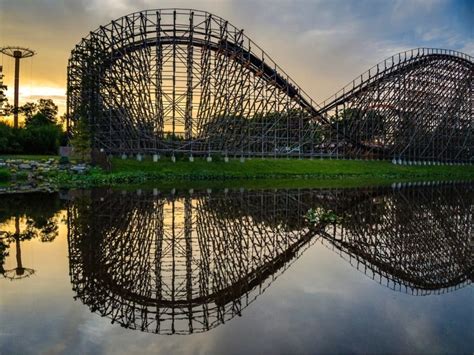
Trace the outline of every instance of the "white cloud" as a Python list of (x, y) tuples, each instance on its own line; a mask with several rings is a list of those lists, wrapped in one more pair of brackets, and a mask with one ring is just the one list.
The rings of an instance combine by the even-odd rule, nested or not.
[[(405, 0), (389, 1), (362, 0), (355, 2), (340, 0), (273, 0), (207, 0), (198, 2), (189, 0), (84, 0), (50, 0), (45, 4), (10, 0), (2, 3), (0, 14), (0, 42), (19, 44), (33, 47), (39, 53), (34, 59), (34, 76), (41, 79), (43, 87), (65, 87), (67, 58), (73, 46), (90, 31), (114, 19), (135, 11), (153, 8), (198, 8), (219, 15), (241, 29), (263, 49), (316, 101), (320, 101), (378, 62), (393, 54), (412, 48), (425, 46), (447, 48), (473, 53), (472, 24), (470, 37), (466, 35), (466, 25), (446, 13), (446, 5), (461, 19), (468, 17), (446, 0)], [(12, 86), (12, 76), (7, 73), (7, 85)]]
[(473, 41), (467, 42), (466, 42), (460, 50), (462, 52), (468, 54), (472, 56), (474, 56), (474, 39)]

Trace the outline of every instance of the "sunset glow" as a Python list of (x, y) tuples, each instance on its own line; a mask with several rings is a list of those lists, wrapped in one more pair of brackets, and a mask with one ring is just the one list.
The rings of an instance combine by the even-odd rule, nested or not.
[[(240, 1), (200, 1), (199, 6), (193, 1), (182, 1), (178, 4), (171, 0), (157, 1), (145, 0), (138, 2), (125, 0), (117, 1), (19, 1), (1, 0), (0, 5), (0, 46), (15, 45), (27, 47), (36, 51), (37, 55), (22, 62), (20, 84), (20, 104), (30, 101), (35, 101), (40, 97), (53, 99), (58, 106), (60, 115), (65, 112), (65, 100), (67, 61), (74, 46), (91, 31), (125, 14), (148, 8), (190, 7), (216, 13), (241, 28), (258, 43), (264, 44), (263, 48), (317, 102), (328, 97), (354, 78), (355, 73), (360, 73), (393, 53), (416, 47), (437, 47), (454, 49), (472, 55), (474, 48), (472, 25), (473, 1), (397, 1), (374, 5), (371, 1), (356, 2), (332, 1), (274, 1), (272, 6), (268, 6), (268, 2)], [(0, 54), (0, 65), (3, 64), (9, 102), (12, 104), (14, 60)]]

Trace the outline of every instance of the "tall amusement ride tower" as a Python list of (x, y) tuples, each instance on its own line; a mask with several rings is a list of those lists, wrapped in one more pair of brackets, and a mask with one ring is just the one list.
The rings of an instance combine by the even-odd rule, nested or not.
[(13, 109), (14, 117), (14, 127), (18, 129), (18, 113), (19, 91), (20, 65), (20, 60), (26, 58), (34, 56), (36, 54), (33, 50), (26, 48), (20, 47), (11, 46), (7, 47), (0, 48), (0, 53), (4, 54), (15, 59), (15, 66), (14, 89), (14, 111)]

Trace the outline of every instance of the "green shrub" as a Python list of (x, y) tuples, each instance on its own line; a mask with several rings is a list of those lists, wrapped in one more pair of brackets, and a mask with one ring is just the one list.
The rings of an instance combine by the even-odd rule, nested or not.
[(28, 179), (28, 173), (25, 171), (20, 171), (18, 172), (17, 172), (15, 176), (17, 180), (19, 180), (23, 181)]
[(0, 169), (0, 182), (10, 181), (11, 176), (10, 172), (6, 169)]
[(89, 162), (91, 159), (92, 150), (91, 147), (91, 137), (88, 124), (85, 118), (81, 117), (74, 125), (72, 131), (72, 137), (70, 143), (73, 148), (73, 154), (72, 158), (79, 160), (81, 162)]
[(60, 144), (64, 142), (66, 138), (66, 135), (61, 126), (48, 123), (43, 125), (39, 124), (31, 124), (23, 128), (16, 129), (3, 122), (0, 121), (0, 153), (7, 154), (57, 154)]
[(21, 129), (16, 129), (10, 126), (4, 122), (0, 121), (0, 153), (19, 153), (23, 152), (21, 133)]
[(23, 149), (24, 153), (45, 154), (56, 154), (59, 148), (62, 132), (61, 128), (56, 125), (46, 124), (48, 125), (33, 126), (29, 126), (23, 129)]

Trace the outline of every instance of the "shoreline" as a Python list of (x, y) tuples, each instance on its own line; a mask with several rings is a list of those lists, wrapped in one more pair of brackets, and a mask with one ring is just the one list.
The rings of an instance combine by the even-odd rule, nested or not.
[[(97, 167), (92, 167), (80, 173), (59, 167), (43, 174), (38, 182), (23, 178), (15, 183), (5, 178), (0, 183), (0, 187), (5, 194), (16, 184), (20, 193), (22, 183), (32, 184), (34, 188), (41, 189), (41, 185), (46, 186), (45, 190), (55, 190), (67, 188), (81, 188), (108, 187), (132, 185), (176, 187), (184, 186), (190, 188), (194, 186), (223, 187), (288, 187), (296, 188), (301, 187), (346, 187), (382, 185), (389, 185), (394, 183), (432, 181), (474, 181), (474, 165), (448, 165), (396, 165), (386, 161), (352, 160), (321, 160), (271, 159), (251, 158), (242, 163), (237, 159), (232, 159), (227, 162), (220, 160), (209, 162), (204, 159), (195, 159), (194, 163), (186, 160), (173, 161), (164, 159), (154, 162), (150, 159), (138, 160), (113, 158), (111, 171), (107, 172)], [(35, 161), (33, 156), (23, 156), (22, 160)], [(59, 159), (54, 156), (44, 157), (40, 159)], [(6, 159), (16, 159), (16, 156), (0, 157)], [(0, 172), (6, 168), (0, 168)], [(26, 171), (22, 175), (28, 175)]]

